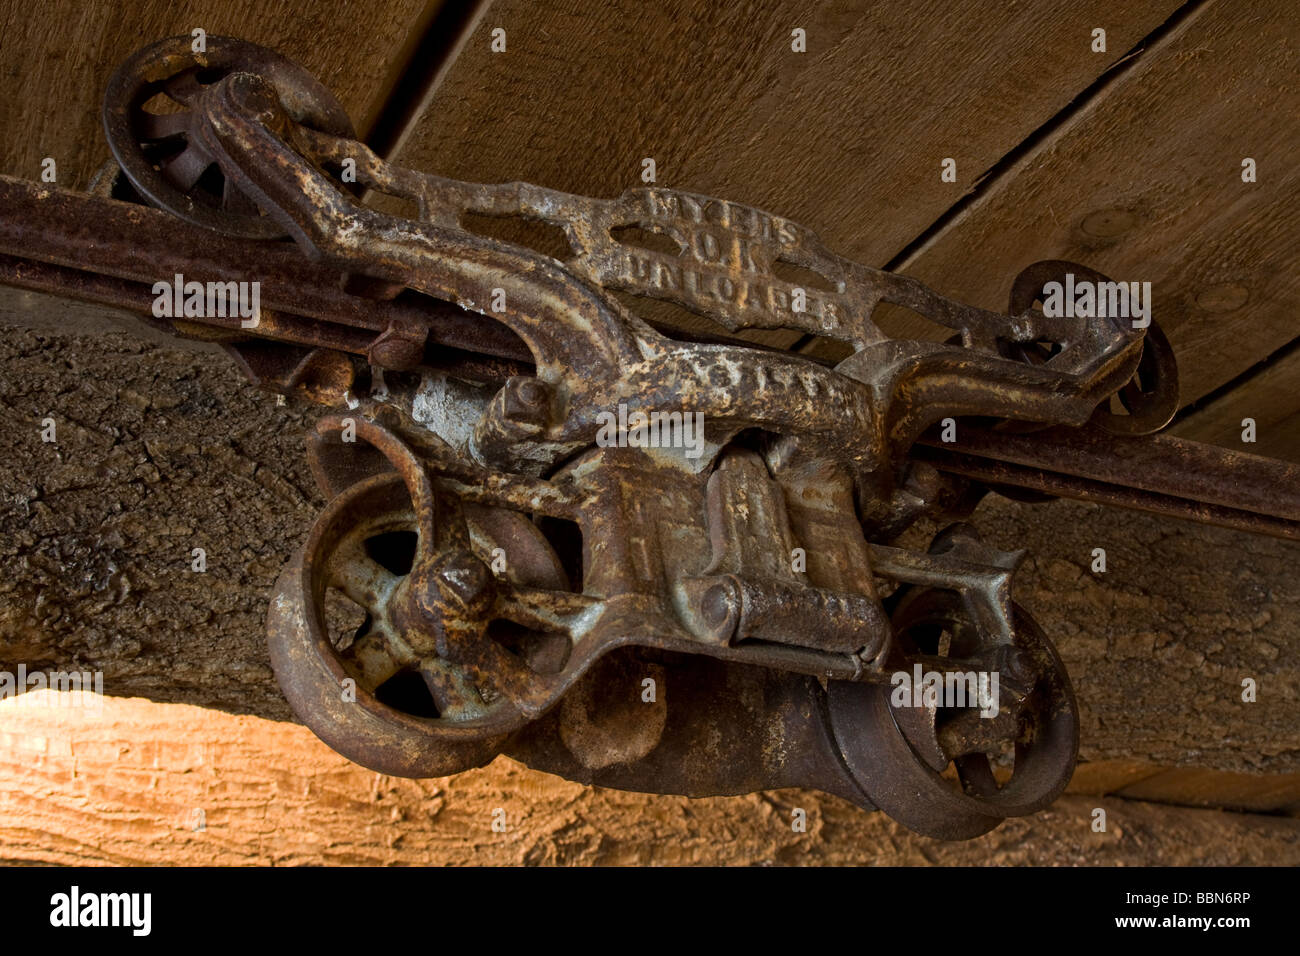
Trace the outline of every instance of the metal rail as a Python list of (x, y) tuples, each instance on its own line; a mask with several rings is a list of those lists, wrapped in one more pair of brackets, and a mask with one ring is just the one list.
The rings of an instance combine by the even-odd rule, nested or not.
[[(394, 324), (428, 328), (427, 364), (497, 381), (532, 370), (532, 357), (522, 340), (502, 324), (424, 295), (381, 299), (346, 292), (348, 272), (308, 260), (292, 242), (252, 243), (197, 228), (159, 210), (0, 176), (0, 283), (149, 315), (155, 296), (151, 288), (159, 277), (178, 273), (213, 281), (259, 281), (264, 309), (255, 336), (310, 348), (322, 347), (365, 356), (378, 335)], [(1051, 495), (1156, 513), (1300, 541), (1300, 466), (1169, 436), (1121, 437), (1095, 430), (1053, 429), (1022, 435), (963, 425), (956, 443), (942, 443), (933, 432), (921, 437), (911, 456), (950, 474)], [(237, 317), (206, 316), (194, 321), (237, 336), (246, 334)], [(724, 334), (720, 342), (740, 342)]]

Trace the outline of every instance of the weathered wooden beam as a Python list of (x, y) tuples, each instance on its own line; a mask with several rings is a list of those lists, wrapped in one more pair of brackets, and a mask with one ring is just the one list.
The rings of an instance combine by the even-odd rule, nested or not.
[[(1300, 87), (1281, 78), (1296, 74), (1297, 21), (1287, 0), (1247, 5), (1227, 0), (1200, 5), (1007, 167), (983, 185), (975, 199), (899, 265), (900, 270), (951, 296), (983, 307), (1006, 309), (1011, 278), (1029, 263), (1047, 258), (1080, 261), (1116, 280), (1153, 282), (1154, 315), (1168, 333), (1179, 361), (1182, 403), (1186, 405), (1226, 383), (1294, 339), (1300, 299), (1300, 235), (1294, 227), (1300, 172), (1293, 160), (1296, 115), (1300, 115)], [(888, 323), (892, 334), (938, 338), (948, 333), (907, 313)]]
[[(140, 701), (112, 701), (101, 715), (13, 707), (0, 704), (0, 860), (6, 863), (156, 865), (424, 864), (691, 865), (819, 864), (824, 865), (1300, 865), (1300, 819), (1158, 805), (1137, 800), (1069, 794), (1032, 818), (1014, 818), (972, 842), (945, 843), (917, 836), (880, 813), (866, 813), (837, 798), (799, 789), (697, 800), (590, 788), (529, 770), (506, 758), (456, 777), (416, 781), (383, 776), (347, 763), (302, 727), (178, 705), (159, 706)], [(1094, 831), (1097, 808), (1105, 811), (1105, 832)], [(492, 830), (496, 810), (504, 814), (505, 833)], [(795, 809), (804, 811), (805, 829), (795, 828)]]
[[(1300, 348), (1292, 345), (1232, 389), (1193, 411), (1171, 429), (1172, 434), (1225, 447), (1236, 448), (1285, 460), (1300, 462), (1300, 377)], [(1254, 444), (1242, 439), (1253, 433)], [(1248, 432), (1247, 419), (1254, 424), (1253, 432)]]
[[(654, 159), (656, 183), (764, 208), (817, 231), (835, 253), (879, 268), (961, 196), (978, 176), (1059, 111), (1180, 5), (1176, 0), (1153, 0), (1116, 4), (1047, 2), (1012, 5), (963, 0), (810, 5), (792, 0), (743, 5), (680, 0), (638, 4), (606, 1), (575, 6), (562, 0), (494, 0), (408, 132), (394, 159), (401, 165), (477, 182), (526, 181), (587, 195), (609, 197), (642, 185), (643, 160)], [(635, 305), (647, 318), (698, 329), (708, 324), (682, 310), (642, 300)], [(962, 174), (958, 184), (940, 181), (943, 158), (956, 157)], [(751, 338), (785, 346), (799, 338), (796, 332), (761, 332)], [(1107, 53), (1092, 52), (1092, 30), (1107, 30)], [(505, 53), (492, 51), (494, 30), (505, 30)], [(807, 52), (794, 52), (795, 29), (803, 30)]]
[(0, 142), (0, 173), (36, 179), (46, 156), (55, 159), (58, 185), (81, 189), (109, 154), (102, 130), (101, 107), (107, 80), (119, 63), (148, 43), (201, 29), (209, 35), (233, 36), (271, 47), (306, 66), (336, 94), (363, 135), (380, 111), (407, 63), (419, 35), (442, 0), (377, 0), (363, 4), (334, 0), (306, 4), (282, 0), (199, 0), (181, 5), (163, 0), (137, 0), (128, 5), (97, 0), (56, 0), (35, 4), (0, 1), (0, 103), (6, 104)]

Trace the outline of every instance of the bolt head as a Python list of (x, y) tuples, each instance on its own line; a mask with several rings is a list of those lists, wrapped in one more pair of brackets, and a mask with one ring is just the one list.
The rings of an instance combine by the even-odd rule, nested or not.
[(1008, 678), (1019, 683), (1028, 684), (1033, 682), (1035, 677), (1035, 670), (1031, 660), (1023, 650), (1011, 646), (1007, 650), (1003, 659), (1002, 669)]
[(535, 379), (526, 379), (518, 386), (518, 397), (526, 404), (534, 406), (539, 405), (545, 400), (545, 388)]
[(283, 115), (283, 107), (274, 89), (266, 79), (258, 75), (247, 73), (233, 73), (227, 79), (230, 100), (238, 108), (255, 114), (269, 125), (274, 125), (274, 121)]
[(733, 588), (722, 582), (709, 587), (701, 599), (700, 610), (705, 621), (711, 628), (720, 628), (727, 623), (732, 614), (735, 604)]
[(439, 568), (437, 575), (437, 586), (441, 591), (465, 604), (470, 604), (476, 601), (492, 586), (492, 576), (488, 568), (473, 555), (461, 552), (455, 555), (451, 561)]
[(508, 381), (504, 389), (503, 411), (509, 420), (531, 424), (541, 424), (546, 416), (549, 397), (549, 388), (542, 382), (533, 377), (515, 376)]
[(413, 592), (419, 609), (427, 615), (441, 615), (450, 612), (462, 614), (477, 614), (486, 610), (495, 598), (495, 581), (488, 567), (471, 552), (464, 550), (456, 550), (439, 556), (431, 565), (422, 570), (418, 569), (412, 575)]

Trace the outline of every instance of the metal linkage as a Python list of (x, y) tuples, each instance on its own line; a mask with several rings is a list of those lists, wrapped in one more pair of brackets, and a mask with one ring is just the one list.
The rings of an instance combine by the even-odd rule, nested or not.
[[(483, 764), (502, 752), (568, 778), (628, 789), (707, 795), (793, 785), (823, 788), (937, 837), (966, 838), (1050, 803), (1073, 769), (1079, 727), (1068, 678), (1049, 641), (1010, 596), (1017, 555), (992, 550), (965, 524), (948, 529), (922, 554), (889, 545), (917, 517), (964, 513), (988, 486), (1021, 485), (1294, 534), (1297, 516), (1261, 494), (1224, 495), (1242, 461), (1216, 458), (1211, 480), (1183, 479), (1174, 466), (1138, 481), (1118, 463), (1139, 454), (1180, 455), (1191, 443), (1077, 436), (1145, 434), (1166, 425), (1177, 403), (1176, 366), (1163, 334), (1114, 319), (1052, 318), (1034, 306), (1046, 284), (1065, 272), (1105, 280), (1080, 265), (1040, 262), (1015, 280), (1009, 316), (958, 304), (909, 279), (840, 259), (803, 226), (742, 204), (656, 187), (601, 201), (525, 184), (468, 184), (393, 166), (356, 141), (336, 101), (298, 66), (254, 45), (215, 37), (201, 57), (181, 38), (156, 44), (125, 63), (111, 81), (103, 116), (116, 161), (90, 198), (0, 178), (0, 281), (146, 312), (156, 283), (178, 274), (224, 283), (259, 281), (263, 308), (255, 324), (201, 311), (166, 321), (170, 331), (224, 341), (254, 381), (328, 406), (307, 446), (314, 476), (331, 500), (278, 582), (268, 621), (272, 666), (298, 716), (341, 754), (387, 774), (442, 775)], [(466, 229), (472, 215), (525, 219), (558, 227), (571, 249), (563, 260)], [(841, 340), (855, 351), (836, 367), (736, 338), (753, 329), (787, 329)], [(617, 293), (671, 301), (708, 319), (721, 331), (706, 337), (652, 327), (628, 310)], [(880, 303), (904, 305), (954, 330), (947, 344), (889, 339), (871, 319)], [(926, 431), (944, 418), (990, 421), (955, 448), (931, 442)], [(380, 194), (415, 205), (413, 218), (388, 214)], [(898, 695), (899, 675), (915, 674), (925, 692)], [(811, 275), (806, 287), (781, 278), (783, 263)]]

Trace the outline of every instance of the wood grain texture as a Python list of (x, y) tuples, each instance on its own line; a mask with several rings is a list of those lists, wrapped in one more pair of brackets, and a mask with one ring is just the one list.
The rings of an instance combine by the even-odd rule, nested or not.
[[(849, 864), (914, 865), (1295, 865), (1300, 863), (1300, 819), (1173, 807), (1109, 797), (1070, 795), (1034, 817), (1014, 819), (975, 841), (946, 844), (913, 834), (881, 814), (863, 812), (836, 798), (797, 789), (700, 800), (587, 788), (527, 769), (505, 758), (456, 777), (416, 781), (378, 775), (346, 762), (301, 727), (178, 705), (111, 699), (100, 714), (0, 703), (0, 860), (6, 863), (156, 865), (369, 865), (656, 864), (660, 865)], [(1091, 832), (1095, 807), (1107, 810), (1107, 833)], [(790, 824), (795, 806), (807, 813), (807, 832), (795, 832)], [(505, 812), (506, 833), (492, 832), (493, 810)]]
[[(49, 331), (68, 316), (31, 294), (32, 309), (48, 323), (42, 332), (7, 327), (0, 337), (0, 412), (10, 424), (0, 439), (0, 668), (101, 669), (110, 696), (142, 696), (276, 718), (292, 718), (269, 668), (264, 635), (267, 602), (277, 574), (304, 537), (321, 504), (301, 454), (313, 412), (295, 403), (284, 406), (246, 384), (226, 358), (157, 347), (119, 333), (90, 336)], [(1029, 548), (1017, 594), (1061, 651), (1081, 704), (1082, 755), (1091, 761), (1138, 760), (1152, 765), (1277, 774), (1300, 772), (1300, 595), (1295, 572), (1300, 544), (1071, 502), (1029, 507), (990, 497), (973, 516), (980, 532), (1001, 549)], [(49, 415), (58, 422), (58, 445), (41, 443), (41, 421)], [(1257, 704), (1240, 701), (1241, 680), (1249, 675), (1260, 685)], [(207, 573), (190, 571), (190, 551), (198, 545), (207, 550)], [(1096, 546), (1107, 549), (1108, 573), (1089, 571)], [(908, 543), (923, 548), (927, 529), (918, 528)]]
[(1116, 795), (1129, 799), (1175, 802), (1185, 805), (1215, 806), (1262, 812), (1276, 812), (1300, 806), (1300, 774), (1289, 774), (1266, 777), (1256, 775), (1201, 771), (1193, 768), (1173, 768), (1161, 770), (1116, 791)]
[(42, 157), (55, 157), (60, 186), (83, 189), (96, 168), (109, 156), (100, 123), (101, 96), (115, 66), (145, 45), (201, 27), (211, 35), (229, 35), (268, 46), (295, 60), (317, 75), (338, 97), (362, 132), (383, 104), (416, 39), (442, 0), (376, 0), (362, 4), (339, 0), (305, 3), (280, 0), (51, 0), (35, 3), (18, 0), (0, 1), (0, 172), (38, 179)]
[[(477, 182), (524, 180), (572, 192), (608, 197), (640, 185), (641, 158), (655, 158), (659, 184), (715, 195), (787, 216), (820, 233), (834, 251), (866, 264), (882, 265), (954, 202), (984, 171), (1052, 115), (1179, 5), (1171, 0), (1147, 0), (1123, 4), (1049, 0), (1011, 5), (974, 2), (826, 2), (711, 3), (704, 0), (609, 0), (580, 4), (551, 0), (496, 0), (397, 152), (402, 165)], [(959, 182), (940, 183), (940, 161), (947, 156), (958, 160)], [(1090, 30), (1107, 28), (1110, 53), (1090, 53)], [(507, 31), (507, 52), (490, 53), (490, 32), (499, 26)], [(655, 309), (649, 316), (699, 328), (699, 321)], [(807, 53), (791, 52), (791, 30), (807, 30)], [(798, 336), (768, 333), (753, 337), (786, 345)]]
[[(900, 269), (961, 300), (1004, 310), (1013, 276), (1034, 260), (1058, 258), (1083, 262), (1117, 279), (1152, 281), (1156, 318), (1168, 332), (1178, 355), (1184, 404), (1218, 387), (1295, 337), (1300, 299), (1299, 165), (1295, 162), (1296, 118), (1300, 113), (1299, 21), (1289, 0), (1266, 3), (1214, 0), (1185, 21), (1011, 168)], [(1241, 174), (1244, 157), (1256, 159), (1259, 181), (1244, 184)], [(925, 335), (918, 325), (904, 320), (890, 327), (895, 334)]]
[[(1300, 359), (1300, 350), (1295, 350), (1262, 369), (1247, 381), (1194, 412), (1171, 429), (1172, 434), (1225, 447), (1238, 448), (1253, 453), (1300, 463)], [(1242, 443), (1243, 421), (1252, 417), (1256, 424), (1256, 443)]]

